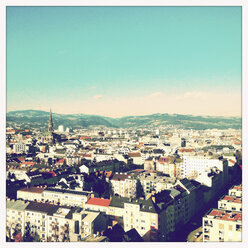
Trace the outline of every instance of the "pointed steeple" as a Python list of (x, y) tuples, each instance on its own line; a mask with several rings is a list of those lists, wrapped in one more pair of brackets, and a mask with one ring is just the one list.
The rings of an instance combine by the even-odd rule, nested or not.
[(50, 113), (48, 126), (48, 130), (49, 132), (53, 132), (54, 131), (53, 126), (52, 116), (51, 107), (50, 109)]

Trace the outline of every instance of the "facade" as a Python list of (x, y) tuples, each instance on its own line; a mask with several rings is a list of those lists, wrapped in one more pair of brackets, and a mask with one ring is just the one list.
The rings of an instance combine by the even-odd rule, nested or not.
[(118, 174), (116, 172), (116, 175), (115, 173), (110, 181), (111, 182), (114, 194), (118, 194), (119, 196), (126, 197), (130, 197), (134, 198), (136, 195), (136, 186), (137, 180), (132, 177), (132, 176), (125, 174), (122, 173)]
[(83, 207), (84, 205), (87, 201), (90, 196), (90, 192), (83, 191), (69, 190), (55, 188), (47, 187), (43, 192), (42, 196), (42, 200), (45, 201), (47, 200), (54, 203), (63, 205), (74, 206)]
[(108, 207), (110, 203), (111, 200), (110, 199), (106, 199), (100, 198), (91, 197), (86, 203), (84, 206), (84, 209), (96, 211), (106, 213), (108, 212)]
[(46, 188), (42, 187), (37, 186), (39, 187), (34, 187), (24, 188), (17, 191), (17, 199), (21, 199), (31, 201), (41, 201), (42, 199), (42, 194), (45, 189)]
[(195, 177), (206, 170), (211, 168), (215, 167), (222, 171), (223, 171), (223, 161), (218, 159), (211, 159), (211, 157), (199, 156), (183, 156), (183, 161), (181, 165), (181, 178)]
[(156, 241), (158, 237), (158, 228), (159, 224), (158, 211), (151, 198), (147, 200), (136, 199), (132, 199), (124, 197), (113, 196), (110, 203), (108, 215), (110, 216), (112, 220), (116, 220), (118, 223), (122, 225), (125, 232), (135, 228), (140, 235), (147, 241)]
[(203, 242), (217, 242), (234, 241), (238, 242), (242, 241), (242, 213), (234, 211), (224, 210), (215, 209), (211, 209), (203, 218)]
[(232, 196), (242, 197), (242, 185), (237, 185), (233, 186), (230, 190), (229, 188), (229, 195)]
[(14, 238), (13, 235), (15, 231), (20, 232), (21, 232), (22, 236), (24, 234), (25, 226), (25, 210), (29, 203), (25, 203), (24, 201), (19, 201), (21, 200), (16, 201), (7, 199), (6, 206), (6, 236), (12, 239)]
[(36, 232), (39, 234), (41, 240), (43, 241), (47, 241), (48, 235), (48, 215), (50, 215), (56, 212), (59, 208), (59, 206), (54, 205), (46, 203), (34, 202), (30, 202), (28, 206), (26, 207), (25, 212), (25, 225), (29, 225), (31, 229), (31, 231)]
[(90, 192), (86, 191), (82, 191), (70, 190), (56, 188), (48, 187), (38, 187), (40, 186), (36, 187), (24, 188), (17, 191), (17, 198), (25, 200), (34, 201), (49, 202), (55, 204), (73, 206), (84, 207), (82, 206), (86, 203), (90, 196)]
[(15, 143), (13, 146), (14, 153), (20, 154), (21, 153), (25, 153), (27, 151), (27, 147), (25, 143)]
[(227, 196), (223, 196), (218, 202), (218, 209), (224, 210), (235, 211), (242, 211), (242, 199), (241, 197), (231, 196), (225, 195)]

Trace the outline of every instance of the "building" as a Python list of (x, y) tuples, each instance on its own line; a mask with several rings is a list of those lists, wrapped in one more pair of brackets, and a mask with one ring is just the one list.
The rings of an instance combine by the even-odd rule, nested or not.
[(134, 198), (136, 195), (136, 186), (137, 180), (130, 175), (125, 174), (121, 173), (115, 173), (110, 181), (111, 182), (114, 194), (118, 194), (119, 196), (126, 197), (130, 197)]
[(156, 241), (158, 237), (158, 225), (159, 227), (158, 209), (155, 205), (151, 198), (147, 200), (138, 199), (134, 199), (123, 197), (113, 196), (109, 205), (109, 211), (108, 213), (113, 221), (113, 224), (117, 222), (122, 225), (125, 232), (135, 228), (142, 238), (143, 237), (146, 241)]
[(17, 199), (21, 199), (31, 201), (41, 201), (43, 197), (42, 196), (43, 191), (45, 190), (45, 187), (41, 187), (40, 186), (36, 187), (30, 187), (19, 189), (17, 192)]
[(85, 203), (84, 208), (84, 209), (96, 211), (106, 213), (108, 212), (108, 207), (110, 203), (111, 200), (110, 199), (96, 198), (94, 196), (92, 197)]
[(201, 173), (208, 169), (215, 167), (222, 171), (223, 171), (223, 164), (224, 164), (226, 160), (212, 159), (211, 157), (199, 156), (183, 156), (183, 161), (181, 164), (181, 178), (185, 178), (196, 177)]
[(49, 187), (47, 187), (43, 192), (42, 196), (42, 200), (52, 202), (58, 204), (70, 206), (74, 206), (83, 207), (84, 205), (87, 201), (90, 196), (91, 192), (85, 191), (79, 191), (73, 190), (61, 189)]
[(25, 210), (26, 208), (29, 204), (29, 202), (24, 203), (26, 202), (20, 200), (14, 201), (16, 200), (11, 200), (7, 199), (6, 206), (6, 236), (12, 239), (14, 238), (13, 235), (16, 230), (17, 234), (19, 232), (21, 232), (22, 236), (24, 234), (25, 226)]
[(242, 211), (242, 198), (240, 197), (225, 195), (218, 201), (218, 209), (224, 210), (235, 211)]
[(19, 154), (24, 153), (28, 151), (28, 145), (27, 147), (25, 143), (16, 143), (13, 145), (13, 149), (14, 153)]
[(34, 202), (30, 202), (28, 206), (26, 207), (25, 212), (25, 224), (30, 226), (32, 232), (37, 232), (39, 235), (41, 240), (43, 241), (47, 241), (48, 235), (48, 230), (49, 226), (48, 225), (48, 221), (49, 215), (50, 215), (56, 212), (59, 208), (59, 206), (51, 204), (46, 203)]
[(242, 197), (242, 185), (237, 185), (233, 186), (230, 190), (229, 188), (229, 195), (232, 196)]
[(234, 211), (214, 209), (211, 209), (203, 218), (203, 224), (202, 222), (203, 228), (202, 227), (203, 233), (203, 242), (223, 242), (234, 241), (238, 242), (242, 241), (242, 213)]

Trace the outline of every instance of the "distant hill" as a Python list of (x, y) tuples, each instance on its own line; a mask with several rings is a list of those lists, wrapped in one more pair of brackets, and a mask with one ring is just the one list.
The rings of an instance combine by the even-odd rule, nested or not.
[[(242, 121), (241, 118), (235, 117), (222, 117), (200, 116), (172, 114), (156, 114), (140, 116), (128, 116), (120, 118), (112, 118), (95, 115), (75, 114), (66, 115), (62, 114), (53, 113), (53, 119), (55, 130), (58, 125), (64, 125), (64, 127), (77, 128), (86, 128), (92, 126), (100, 126), (117, 128), (140, 127), (156, 127), (170, 125), (174, 125), (179, 128), (203, 130), (206, 129), (226, 129), (231, 128), (236, 129), (240, 129), (242, 125)], [(36, 110), (23, 110), (19, 111), (12, 111), (8, 112), (6, 117), (7, 121), (7, 126), (13, 123), (20, 124), (26, 127), (34, 127), (47, 128), (49, 117), (49, 112)]]

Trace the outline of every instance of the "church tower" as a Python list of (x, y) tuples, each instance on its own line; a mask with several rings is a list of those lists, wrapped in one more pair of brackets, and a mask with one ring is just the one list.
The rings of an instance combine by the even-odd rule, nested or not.
[(53, 132), (54, 131), (53, 126), (52, 116), (51, 107), (50, 109), (50, 113), (48, 127), (48, 132)]

